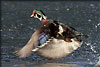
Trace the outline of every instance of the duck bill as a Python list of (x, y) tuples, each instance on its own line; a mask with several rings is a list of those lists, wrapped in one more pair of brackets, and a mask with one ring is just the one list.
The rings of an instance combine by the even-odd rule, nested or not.
[(35, 16), (33, 14), (29, 17), (33, 18)]

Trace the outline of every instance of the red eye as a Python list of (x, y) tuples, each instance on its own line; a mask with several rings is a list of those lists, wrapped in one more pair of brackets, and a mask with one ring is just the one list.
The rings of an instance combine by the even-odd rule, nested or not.
[(33, 11), (33, 14), (37, 13), (35, 12), (37, 11)]

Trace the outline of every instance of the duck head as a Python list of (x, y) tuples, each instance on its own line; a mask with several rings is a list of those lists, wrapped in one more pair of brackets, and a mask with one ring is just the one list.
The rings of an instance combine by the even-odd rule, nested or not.
[(42, 10), (36, 9), (37, 10), (33, 10), (33, 12), (31, 16), (29, 17), (33, 18), (37, 18), (41, 21), (44, 20), (48, 19), (47, 18), (43, 12)]

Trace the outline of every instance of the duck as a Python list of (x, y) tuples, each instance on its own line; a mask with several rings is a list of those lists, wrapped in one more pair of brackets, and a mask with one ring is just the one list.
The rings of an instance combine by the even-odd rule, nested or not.
[(59, 21), (51, 20), (53, 19), (48, 19), (47, 17), (42, 10), (36, 9), (34, 10), (33, 11), (31, 16), (29, 17), (34, 18), (35, 18), (39, 19), (42, 25), (33, 33), (30, 39), (26, 45), (22, 48), (16, 51), (15, 50), (15, 55), (18, 56), (20, 57), (18, 58), (24, 58), (28, 56), (32, 53), (37, 52), (38, 54), (39, 55), (44, 57), (48, 59), (56, 59), (64, 57), (68, 55), (74, 51), (79, 47), (82, 45), (83, 41), (80, 37), (83, 36), (87, 38), (88, 36), (84, 34), (79, 32), (74, 28), (70, 26), (66, 25)]

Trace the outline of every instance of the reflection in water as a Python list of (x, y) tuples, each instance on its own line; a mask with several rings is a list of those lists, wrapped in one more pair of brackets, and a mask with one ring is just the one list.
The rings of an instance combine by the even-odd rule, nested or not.
[(69, 64), (57, 63), (44, 63), (40, 64), (36, 64), (38, 65), (34, 67), (77, 67), (77, 65), (75, 64)]
[(43, 63), (32, 63), (26, 62), (28, 63), (24, 63), (20, 62), (22, 63), (15, 62), (9, 63), (10, 62), (6, 62), (4, 63), (0, 66), (5, 67), (78, 67), (77, 64), (70, 64), (58, 63), (47, 63), (49, 62)]

